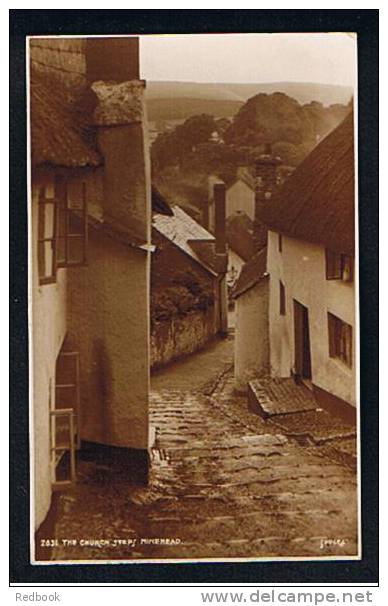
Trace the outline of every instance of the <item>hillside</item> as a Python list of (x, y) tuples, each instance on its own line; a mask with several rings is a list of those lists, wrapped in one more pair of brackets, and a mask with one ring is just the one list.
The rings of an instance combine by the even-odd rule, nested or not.
[(219, 117), (233, 117), (243, 105), (243, 101), (188, 98), (171, 98), (163, 98), (147, 99), (147, 109), (148, 119), (152, 121), (182, 119), (186, 119), (195, 115), (207, 114)]
[(234, 115), (249, 98), (260, 93), (268, 93), (281, 92), (295, 99), (301, 104), (306, 104), (316, 100), (324, 105), (341, 104), (347, 104), (353, 93), (352, 88), (344, 86), (312, 83), (284, 82), (250, 84), (220, 83), (171, 82), (163, 81), (147, 81), (147, 107), (150, 120), (167, 119), (183, 119), (193, 115), (205, 113), (219, 117), (226, 117)]

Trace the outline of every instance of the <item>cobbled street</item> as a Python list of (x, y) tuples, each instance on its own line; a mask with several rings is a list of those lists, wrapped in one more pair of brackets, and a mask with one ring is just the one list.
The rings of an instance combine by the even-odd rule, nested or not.
[[(128, 485), (128, 478), (100, 464), (84, 461), (78, 463), (78, 481), (73, 490), (61, 496), (55, 534), (60, 543), (49, 553), (52, 560), (170, 559), (249, 558), (357, 555), (357, 491), (355, 471), (316, 447), (299, 444), (280, 430), (278, 426), (249, 411), (246, 398), (233, 394), (233, 335), (227, 339), (216, 341), (204, 350), (157, 373), (152, 377), (151, 423), (156, 429), (156, 441), (153, 449), (150, 484), (147, 488)], [(100, 546), (79, 545), (82, 537), (87, 541), (105, 539)], [(77, 545), (64, 545), (61, 540), (78, 538)]]

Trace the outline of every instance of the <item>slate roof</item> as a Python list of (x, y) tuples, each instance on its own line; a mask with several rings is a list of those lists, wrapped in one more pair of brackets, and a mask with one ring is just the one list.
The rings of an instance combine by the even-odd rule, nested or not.
[(243, 266), (239, 276), (233, 289), (232, 297), (237, 298), (252, 288), (268, 275), (266, 270), (267, 268), (267, 248), (263, 248), (258, 252), (247, 262)]
[(208, 271), (213, 274), (217, 273), (204, 261), (203, 256), (198, 254), (192, 245), (193, 241), (198, 241), (211, 243), (215, 243), (215, 237), (211, 234), (182, 209), (176, 205), (171, 207), (172, 215), (160, 214), (154, 214), (152, 225), (157, 231), (186, 254), (203, 266)]
[(81, 112), (76, 111), (71, 91), (63, 84), (61, 80), (54, 77), (49, 78), (33, 69), (31, 75), (30, 97), (31, 109), (31, 148), (33, 165), (48, 164), (66, 167), (77, 167), (96, 166), (102, 163), (102, 159), (95, 147), (92, 130), (86, 125), (85, 119)]
[(314, 149), (296, 169), (263, 210), (262, 219), (270, 229), (292, 237), (324, 245), (334, 251), (353, 254), (355, 246), (354, 187), (354, 148), (353, 115), (352, 113)]
[(205, 267), (211, 269), (215, 273), (217, 273), (217, 264), (215, 248), (215, 240), (190, 240), (189, 243), (191, 247), (197, 255), (202, 263)]

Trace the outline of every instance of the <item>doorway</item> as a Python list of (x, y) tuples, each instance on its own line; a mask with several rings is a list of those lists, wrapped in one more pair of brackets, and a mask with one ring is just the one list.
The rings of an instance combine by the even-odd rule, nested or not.
[(312, 377), (310, 340), (308, 308), (294, 299), (294, 328), (295, 374), (297, 379), (304, 381), (311, 381)]

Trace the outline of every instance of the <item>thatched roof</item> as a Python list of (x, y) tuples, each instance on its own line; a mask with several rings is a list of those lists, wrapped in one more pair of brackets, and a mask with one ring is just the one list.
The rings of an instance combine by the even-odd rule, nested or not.
[(314, 149), (297, 168), (263, 210), (262, 219), (270, 229), (289, 236), (321, 244), (337, 252), (353, 254), (355, 245), (354, 190), (354, 149), (353, 114), (351, 114)]
[(32, 70), (30, 91), (31, 103), (31, 141), (32, 161), (33, 165), (48, 164), (66, 167), (76, 167), (97, 166), (103, 161), (95, 148), (92, 133), (86, 124), (81, 112), (76, 111), (71, 92), (60, 80)]
[(264, 248), (259, 251), (247, 262), (243, 266), (240, 273), (233, 290), (233, 298), (238, 298), (257, 284), (268, 275), (266, 270), (267, 264), (267, 248)]

